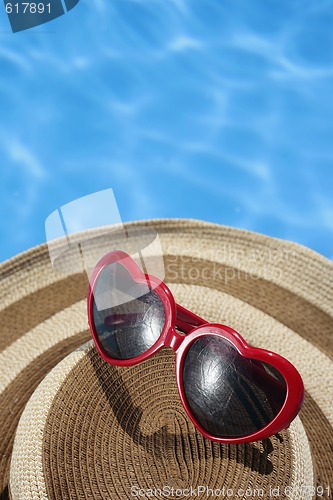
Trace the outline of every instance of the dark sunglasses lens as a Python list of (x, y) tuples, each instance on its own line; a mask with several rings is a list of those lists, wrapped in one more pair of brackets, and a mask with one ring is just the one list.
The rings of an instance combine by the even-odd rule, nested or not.
[(183, 385), (187, 401), (194, 416), (201, 426), (209, 433), (218, 437), (230, 438), (243, 437), (259, 431), (272, 421), (281, 409), (286, 398), (286, 386), (284, 378), (274, 367), (256, 360), (242, 357), (234, 346), (228, 341), (220, 337), (212, 335), (201, 337), (192, 344), (188, 351), (184, 362), (183, 373)]
[(100, 345), (106, 354), (112, 358), (124, 360), (133, 358), (147, 351), (157, 340), (162, 332), (165, 320), (165, 315), (163, 303), (156, 292), (150, 288), (148, 283), (137, 283), (120, 263), (112, 263), (105, 267), (100, 273), (95, 286), (93, 298), (93, 321)]

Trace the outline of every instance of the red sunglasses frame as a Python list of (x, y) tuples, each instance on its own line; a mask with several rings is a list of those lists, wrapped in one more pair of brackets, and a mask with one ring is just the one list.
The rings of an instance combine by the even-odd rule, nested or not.
[[(177, 385), (180, 398), (187, 415), (198, 430), (205, 437), (216, 442), (232, 444), (237, 444), (261, 440), (269, 437), (288, 427), (301, 408), (304, 398), (304, 387), (302, 379), (295, 367), (286, 359), (276, 353), (248, 345), (238, 332), (227, 326), (208, 322), (176, 303), (171, 292), (165, 283), (150, 275), (144, 274), (130, 256), (121, 251), (114, 251), (105, 255), (97, 264), (93, 271), (88, 288), (87, 305), (89, 325), (94, 342), (101, 357), (109, 364), (119, 366), (132, 366), (144, 361), (166, 346), (171, 347), (175, 354), (175, 368)], [(271, 422), (257, 432), (245, 436), (232, 438), (223, 438), (208, 433), (195, 418), (187, 402), (183, 386), (183, 367), (186, 354), (191, 345), (199, 338), (208, 335), (214, 335), (228, 340), (237, 350), (244, 359), (248, 358), (270, 364), (277, 369), (284, 378), (286, 385), (286, 396), (282, 408)], [(100, 274), (105, 267), (112, 263), (121, 264), (130, 274), (137, 283), (149, 284), (158, 295), (163, 304), (165, 312), (165, 321), (163, 329), (157, 341), (144, 353), (131, 359), (121, 360), (109, 357), (103, 350), (100, 344), (93, 320), (93, 296), (96, 283)], [(176, 327), (187, 335), (181, 335), (176, 331)], [(267, 374), (263, 369), (262, 375)]]

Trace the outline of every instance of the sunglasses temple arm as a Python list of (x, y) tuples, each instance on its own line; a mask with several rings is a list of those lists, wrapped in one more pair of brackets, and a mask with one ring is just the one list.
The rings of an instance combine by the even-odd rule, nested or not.
[(247, 376), (247, 372), (250, 373), (254, 381), (258, 387), (262, 387), (264, 389), (270, 404), (272, 408), (281, 408), (285, 399), (286, 393), (284, 385), (272, 375), (269, 374), (261, 363), (253, 360), (251, 361), (245, 358), (237, 364), (236, 368), (239, 373), (243, 373), (246, 378)]
[(178, 304), (176, 304), (176, 325), (179, 329), (185, 333), (188, 333), (197, 327), (207, 323), (206, 321)]
[(252, 363), (252, 373), (254, 380), (266, 390), (266, 393), (272, 407), (276, 404), (281, 407), (285, 399), (286, 392), (284, 384), (283, 384), (273, 376), (269, 374), (261, 364), (256, 362)]

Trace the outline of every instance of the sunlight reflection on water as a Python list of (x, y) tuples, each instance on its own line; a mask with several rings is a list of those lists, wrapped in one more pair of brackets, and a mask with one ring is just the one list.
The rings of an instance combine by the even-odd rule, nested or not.
[[(208, 0), (82, 1), (74, 10), (46, 26), (14, 35), (1, 31), (0, 63), (1, 67), (0, 93), (1, 99), (0, 139), (2, 211), (11, 215), (0, 222), (3, 243), (1, 257), (5, 258), (44, 240), (43, 221), (55, 208), (85, 194), (113, 186), (123, 220), (160, 217), (192, 217), (248, 229), (300, 242), (332, 258), (333, 203), (332, 198), (332, 115), (333, 61), (332, 2), (325, 1), (255, 2)], [(2, 27), (8, 21), (1, 15)]]

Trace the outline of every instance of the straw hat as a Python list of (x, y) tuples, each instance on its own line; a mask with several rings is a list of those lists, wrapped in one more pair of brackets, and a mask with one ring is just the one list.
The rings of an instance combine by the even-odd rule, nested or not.
[(100, 499), (163, 498), (215, 497), (312, 498), (314, 490), (325, 499), (332, 493), (333, 477), (332, 427), (333, 423), (333, 341), (333, 263), (314, 252), (295, 244), (248, 232), (191, 220), (161, 220), (128, 224), (131, 228), (153, 227), (158, 231), (165, 260), (166, 280), (178, 302), (209, 321), (227, 324), (239, 331), (249, 343), (278, 352), (290, 360), (300, 372), (304, 380), (306, 392), (303, 408), (288, 430), (262, 442), (240, 445), (220, 445), (204, 439), (187, 418), (179, 400), (173, 369), (174, 356), (170, 348), (165, 348), (149, 360), (130, 368), (117, 368), (104, 363), (93, 346), (88, 329), (85, 303), (87, 279), (85, 274), (63, 275), (51, 267), (46, 244), (35, 248), (4, 263), (0, 266), (1, 288), (0, 316), (1, 332), (0, 419), (1, 449), (0, 497), (17, 499), (62, 499), (95, 498)]

